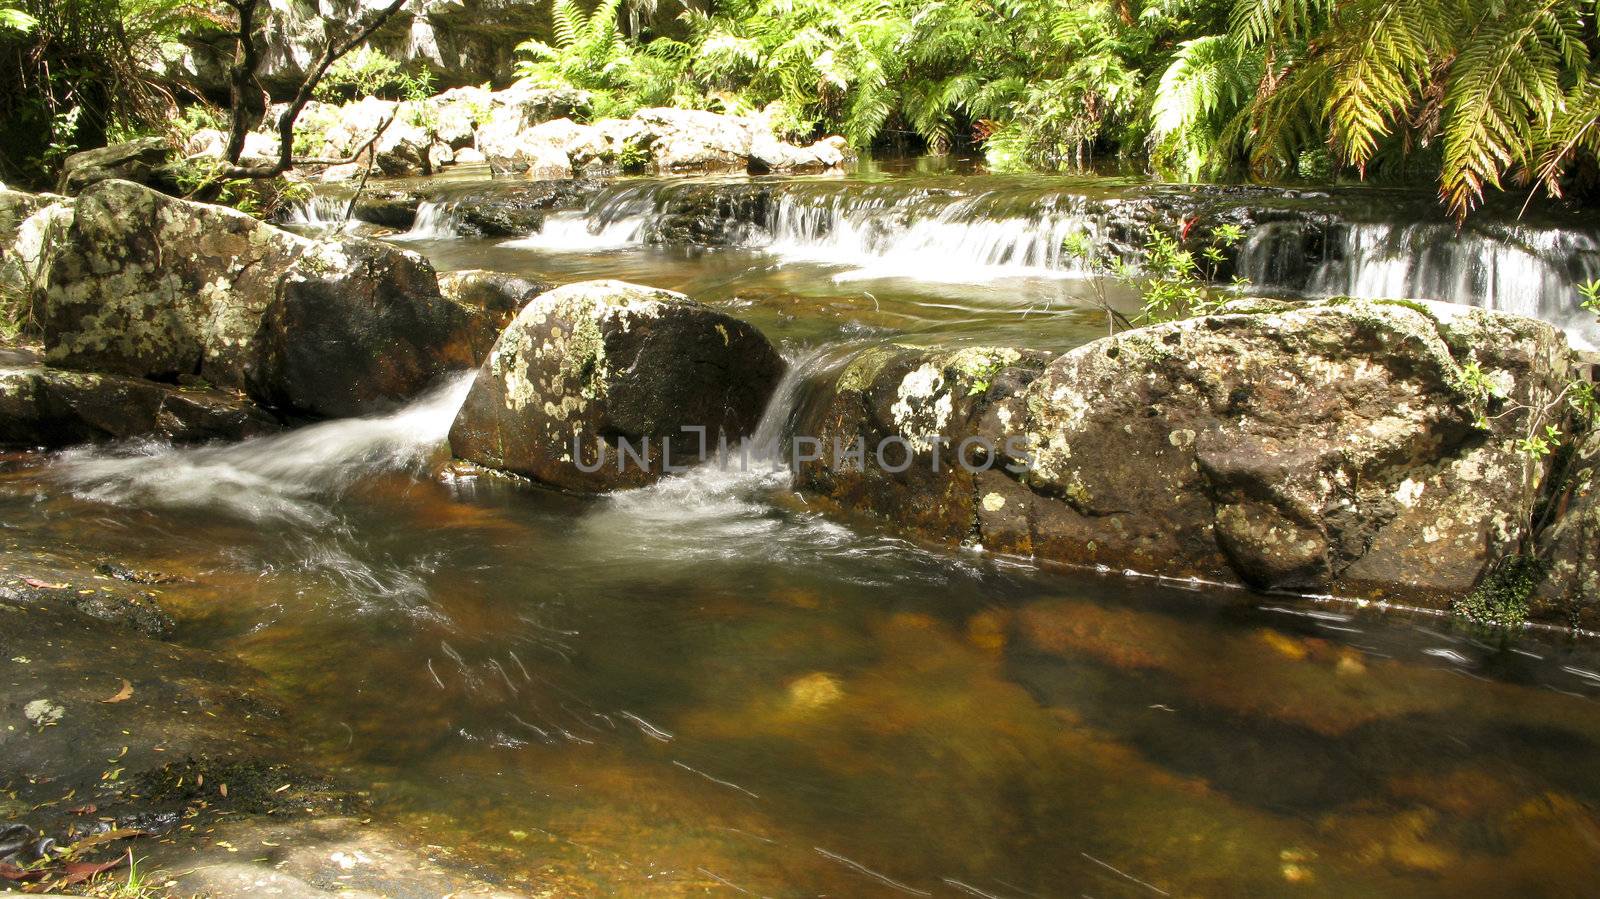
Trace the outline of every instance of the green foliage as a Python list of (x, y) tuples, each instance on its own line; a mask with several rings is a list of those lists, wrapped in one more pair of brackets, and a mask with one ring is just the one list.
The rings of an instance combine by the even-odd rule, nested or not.
[(623, 0), (604, 0), (587, 15), (575, 0), (553, 0), (553, 44), (531, 39), (519, 44), (516, 51), (526, 57), (516, 67), (517, 76), (542, 86), (586, 90), (594, 94), (589, 112), (592, 119), (627, 115), (639, 108), (674, 103), (682, 73), (685, 47), (665, 38), (643, 45), (623, 32), (618, 19)]
[(79, 149), (102, 146), (109, 138), (162, 130), (177, 114), (177, 105), (157, 69), (172, 60), (178, 35), (212, 27), (208, 11), (196, 0), (8, 0), (0, 5), (0, 117), (8, 125), (0, 134), (0, 180), (49, 187), (61, 158)]
[[(1149, 228), (1139, 263), (1135, 265), (1118, 264), (1117, 275), (1139, 290), (1142, 300), (1142, 309), (1138, 319), (1145, 322), (1157, 322), (1211, 313), (1229, 297), (1226, 291), (1219, 293), (1212, 285), (1226, 257), (1226, 250), (1242, 240), (1243, 232), (1238, 226), (1224, 224), (1213, 229), (1209, 240), (1199, 247), (1198, 253), (1185, 248), (1181, 240), (1154, 226)], [(1244, 282), (1236, 281), (1235, 286), (1242, 286)]]
[(1502, 558), (1469, 595), (1453, 603), (1452, 611), (1476, 624), (1491, 627), (1513, 629), (1522, 627), (1527, 621), (1529, 609), (1528, 602), (1533, 592), (1545, 574), (1545, 565), (1536, 557), (1524, 555), (1514, 555)]
[(180, 189), (188, 196), (200, 196), (210, 202), (231, 207), (260, 219), (269, 219), (282, 209), (311, 198), (312, 190), (308, 184), (288, 180), (282, 177), (270, 179), (255, 178), (225, 179), (218, 174), (226, 165), (222, 160), (207, 158), (182, 159), (175, 164), (174, 175)]
[(413, 73), (405, 71), (400, 63), (377, 49), (363, 46), (357, 48), (333, 63), (314, 89), (315, 98), (324, 102), (342, 103), (370, 96), (393, 100), (418, 101), (432, 95), (434, 82), (433, 74), (425, 69)]
[(1436, 168), (1440, 195), (1459, 218), (1508, 181), (1540, 183), (1553, 194), (1561, 193), (1565, 177), (1600, 156), (1600, 71), (1589, 49), (1598, 43), (1592, 13), (1571, 0), (1354, 0), (1236, 0), (1230, 30), (1186, 42), (1169, 65), (1155, 93), (1156, 130), (1167, 164), (1191, 176), (1216, 172), (1244, 162), (1259, 174), (1294, 174), (1310, 153), (1326, 148), (1333, 163), (1364, 176), (1373, 171), (1408, 172), (1407, 157), (1421, 150)]

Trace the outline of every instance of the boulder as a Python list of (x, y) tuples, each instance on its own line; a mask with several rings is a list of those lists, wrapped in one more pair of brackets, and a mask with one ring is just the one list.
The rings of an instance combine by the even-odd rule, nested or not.
[[(1547, 324), (1498, 312), (1410, 302), (1333, 301), (1293, 308), (1242, 310), (1130, 331), (1086, 345), (1044, 364), (1036, 356), (968, 350), (969, 356), (871, 350), (839, 373), (827, 402), (800, 431), (868, 437), (897, 435), (919, 454), (908, 473), (853, 475), (832, 456), (801, 468), (801, 484), (849, 507), (905, 519), (926, 536), (1054, 561), (1185, 577), (1232, 577), (1256, 587), (1400, 599), (1444, 608), (1473, 589), (1488, 568), (1527, 535), (1546, 463), (1517, 449), (1516, 438), (1543, 430), (1567, 375), (1568, 351), (1559, 331)], [(932, 451), (943, 436), (946, 458), (969, 437), (996, 448), (995, 464), (980, 472), (930, 473)]]
[[(1019, 397), (1050, 361), (1049, 354), (998, 347), (973, 347), (947, 351), (891, 345), (866, 349), (835, 370), (798, 410), (793, 451), (798, 485), (847, 510), (877, 514), (925, 538), (956, 545), (983, 539), (978, 527), (983, 494), (1011, 493), (1015, 482), (1000, 467), (1016, 463), (1005, 457), (997, 410), (1020, 407)], [(989, 545), (992, 549), (1028, 553), (1027, 544)]]
[(72, 154), (63, 163), (57, 191), (72, 197), (93, 184), (112, 179), (128, 180), (169, 193), (179, 192), (169, 166), (178, 157), (173, 148), (161, 137), (147, 137)]
[(438, 279), (441, 296), (470, 310), (476, 322), (473, 344), (474, 358), (480, 363), (486, 358), (501, 333), (525, 305), (554, 286), (549, 282), (534, 280), (508, 273), (483, 270), (465, 270), (441, 274)]
[(750, 172), (755, 173), (778, 172), (819, 172), (841, 166), (847, 158), (848, 145), (843, 137), (833, 136), (817, 141), (807, 147), (800, 147), (782, 142), (767, 133), (758, 133), (752, 143), (750, 153)]
[(44, 366), (35, 359), (14, 351), (0, 351), (0, 447), (53, 449), (82, 443), (143, 437), (178, 442), (236, 440), (280, 430), (280, 423), (236, 391), (180, 387), (114, 375), (67, 371)]
[(421, 256), (362, 239), (314, 240), (291, 234), (228, 208), (173, 199), (126, 181), (105, 181), (83, 192), (50, 260), (43, 306), (43, 330), (48, 359), (52, 365), (168, 381), (195, 375), (214, 385), (243, 389), (259, 402), (315, 415), (352, 415), (382, 409), (416, 394), (444, 372), (472, 365), (473, 316), (439, 295), (434, 271)]
[(6, 305), (7, 299), (12, 297), (31, 302), (36, 290), (43, 285), (43, 271), (47, 260), (45, 251), (71, 220), (73, 200), (50, 194), (31, 194), (0, 189), (0, 298), (0, 306)]
[[(596, 281), (565, 285), (542, 295), (524, 308), (501, 336), (481, 370), (450, 432), (451, 449), (458, 457), (564, 489), (589, 492), (641, 486), (661, 478), (669, 466), (688, 465), (704, 458), (698, 436), (682, 429), (703, 426), (711, 452), (721, 436), (732, 443), (754, 431), (785, 367), (782, 357), (754, 327), (717, 312), (679, 294), (615, 281)], [(635, 453), (622, 460), (623, 442)]]
[(705, 111), (668, 108), (653, 108), (636, 112), (632, 120), (644, 126), (655, 165), (660, 172), (693, 172), (746, 171), (756, 128), (750, 120)]
[(461, 270), (441, 274), (438, 280), (441, 294), (452, 301), (486, 313), (495, 323), (497, 332), (507, 326), (530, 301), (553, 288), (552, 282), (532, 279), (509, 273), (484, 270)]

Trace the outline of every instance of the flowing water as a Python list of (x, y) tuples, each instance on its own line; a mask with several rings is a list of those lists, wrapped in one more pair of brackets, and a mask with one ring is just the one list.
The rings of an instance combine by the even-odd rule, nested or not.
[[(231, 446), (178, 449), (142, 444), (25, 459), (0, 472), (0, 523), (9, 544), (92, 546), (136, 566), (183, 575), (162, 596), (182, 622), (177, 639), (242, 655), (297, 701), (291, 715), (312, 756), (370, 785), (375, 813), (484, 865), (529, 894), (648, 896), (1584, 896), (1600, 878), (1600, 648), (1586, 637), (1475, 634), (1435, 615), (1278, 597), (1115, 572), (1052, 572), (972, 553), (927, 549), (861, 522), (842, 523), (811, 508), (770, 465), (707, 467), (642, 490), (584, 499), (497, 478), (452, 474), (441, 445), (466, 383), (456, 378), (389, 417), (331, 422)], [(646, 244), (662, 185), (624, 182), (523, 238), (461, 240), (439, 230), (406, 236), (441, 266), (498, 268), (568, 279), (615, 276), (680, 289), (754, 322), (783, 342), (794, 364), (760, 428), (779, 435), (814, 379), (856, 347), (876, 341), (1004, 342), (1065, 349), (1103, 332), (1090, 285), (1056, 251), (1062, 231), (1090, 223), (1110, 246), (1130, 219), (1098, 210), (1131, 188), (1084, 184), (1045, 215), (1037, 180), (963, 182), (943, 175), (928, 180), (799, 181), (731, 246), (712, 250)], [(907, 219), (907, 190), (928, 205)]]

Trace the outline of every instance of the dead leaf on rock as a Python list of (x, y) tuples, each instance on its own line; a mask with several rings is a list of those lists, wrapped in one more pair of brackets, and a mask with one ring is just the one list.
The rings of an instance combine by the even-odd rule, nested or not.
[(27, 586), (39, 589), (49, 589), (53, 590), (66, 588), (69, 585), (65, 583), (50, 583), (36, 578), (28, 577), (24, 577), (23, 581)]
[(121, 680), (121, 689), (113, 696), (99, 701), (102, 703), (119, 703), (130, 699), (133, 695), (134, 691), (130, 682), (125, 678)]

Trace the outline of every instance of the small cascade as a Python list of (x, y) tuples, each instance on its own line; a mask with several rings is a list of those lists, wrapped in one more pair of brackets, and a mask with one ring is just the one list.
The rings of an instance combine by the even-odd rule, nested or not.
[(472, 383), (472, 372), (459, 375), (389, 415), (321, 422), (283, 434), (249, 439), (233, 445), (184, 448), (150, 442), (108, 448), (92, 447), (67, 451), (58, 458), (54, 474), (81, 498), (104, 503), (152, 508), (221, 510), (250, 521), (281, 520), (311, 525), (326, 524), (334, 515), (324, 502), (363, 478), (380, 472), (412, 470), (438, 452)]
[(347, 231), (357, 224), (353, 218), (347, 217), (349, 197), (334, 195), (315, 195), (308, 199), (292, 204), (281, 219), (283, 224), (321, 232)]
[(1318, 224), (1292, 221), (1265, 223), (1252, 230), (1238, 254), (1237, 271), (1264, 293), (1291, 292), (1313, 297), (1420, 298), (1474, 305), (1542, 319), (1563, 327), (1574, 340), (1592, 348), (1600, 344), (1600, 326), (1578, 304), (1577, 285), (1600, 276), (1600, 237), (1586, 232), (1528, 225), (1473, 224), (1458, 233), (1453, 225), (1433, 222), (1404, 224), (1373, 222)]
[(404, 233), (392, 236), (391, 240), (407, 241), (428, 240), (442, 240), (454, 238), (458, 233), (457, 203), (449, 201), (434, 201), (424, 200), (418, 204), (416, 216), (411, 228)]
[(642, 245), (647, 218), (643, 215), (622, 218), (608, 224), (583, 212), (557, 212), (547, 216), (540, 231), (526, 237), (503, 242), (501, 246), (513, 248), (533, 249), (551, 252), (604, 252)]
[(767, 250), (785, 258), (847, 267), (833, 277), (838, 281), (894, 277), (936, 282), (982, 282), (998, 277), (1047, 277), (1080, 276), (1086, 272), (1080, 260), (1065, 249), (1065, 242), (1076, 234), (1097, 245), (1104, 217), (1092, 214), (1085, 203), (1063, 194), (1021, 210), (1006, 208), (1003, 195), (988, 193), (960, 199), (912, 194), (888, 201), (880, 197), (836, 193), (829, 196), (779, 196), (767, 227), (772, 235)]

